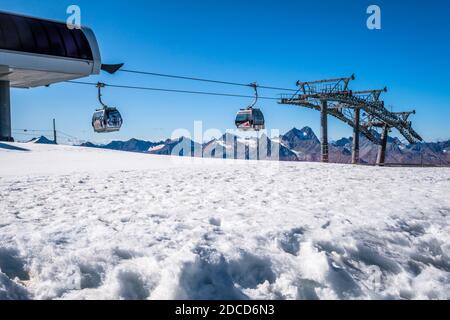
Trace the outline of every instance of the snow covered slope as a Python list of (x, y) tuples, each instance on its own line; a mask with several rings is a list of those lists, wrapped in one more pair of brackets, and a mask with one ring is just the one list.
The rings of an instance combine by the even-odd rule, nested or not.
[(279, 163), (208, 159), (191, 159), (62, 146), (0, 143), (0, 299), (32, 298), (37, 299), (254, 299), (380, 299), (450, 299), (450, 170), (443, 168), (381, 168), (311, 163)]

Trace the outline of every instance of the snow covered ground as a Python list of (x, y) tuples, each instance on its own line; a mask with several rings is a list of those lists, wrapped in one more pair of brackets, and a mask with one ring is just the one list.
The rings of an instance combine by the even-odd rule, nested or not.
[(445, 168), (384, 168), (298, 163), (249, 162), (236, 160), (186, 159), (74, 147), (28, 144), (4, 144), (0, 145), (0, 299), (303, 299), (450, 299), (450, 170)]

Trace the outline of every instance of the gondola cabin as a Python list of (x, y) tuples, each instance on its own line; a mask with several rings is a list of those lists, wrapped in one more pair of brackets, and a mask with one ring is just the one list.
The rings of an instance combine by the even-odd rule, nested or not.
[(246, 109), (242, 109), (237, 113), (235, 122), (236, 126), (239, 130), (248, 131), (257, 131), (265, 129), (265, 123), (264, 116), (261, 110), (257, 108), (248, 108)]
[(120, 130), (123, 123), (123, 120), (119, 111), (115, 108), (109, 107), (105, 107), (107, 108), (100, 109), (94, 112), (92, 120), (92, 127), (96, 133), (104, 133), (115, 132)]

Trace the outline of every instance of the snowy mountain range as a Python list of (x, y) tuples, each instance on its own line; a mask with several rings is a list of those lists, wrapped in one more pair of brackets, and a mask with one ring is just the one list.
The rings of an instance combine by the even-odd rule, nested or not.
[[(79, 146), (163, 155), (175, 154), (181, 156), (192, 156), (214, 158), (224, 158), (228, 148), (233, 142), (236, 150), (231, 155), (227, 153), (227, 157), (239, 159), (248, 159), (250, 154), (256, 150), (256, 139), (243, 139), (228, 133), (218, 139), (214, 139), (202, 145), (185, 137), (156, 142), (133, 139), (126, 141), (116, 141), (103, 145), (94, 144), (90, 142), (83, 143)], [(284, 161), (305, 161), (316, 162), (320, 160), (320, 140), (310, 127), (305, 127), (301, 129), (294, 128), (278, 138), (270, 140), (265, 134), (260, 139), (260, 143), (270, 145), (279, 151), (279, 160)], [(388, 143), (386, 163), (445, 165), (450, 164), (450, 140), (442, 142), (430, 143), (422, 143), (411, 145), (402, 143), (399, 139), (390, 137)], [(330, 161), (337, 163), (351, 163), (352, 138), (344, 138), (330, 143)], [(373, 164), (376, 160), (378, 147), (362, 135), (360, 141), (360, 155), (362, 163)]]

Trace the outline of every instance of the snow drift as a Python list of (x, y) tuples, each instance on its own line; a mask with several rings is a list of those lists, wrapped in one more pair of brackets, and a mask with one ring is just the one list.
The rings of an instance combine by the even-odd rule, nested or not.
[(445, 168), (382, 168), (311, 163), (282, 163), (210, 159), (189, 159), (76, 147), (28, 144), (4, 144), (0, 148), (0, 299), (450, 299), (450, 170)]

